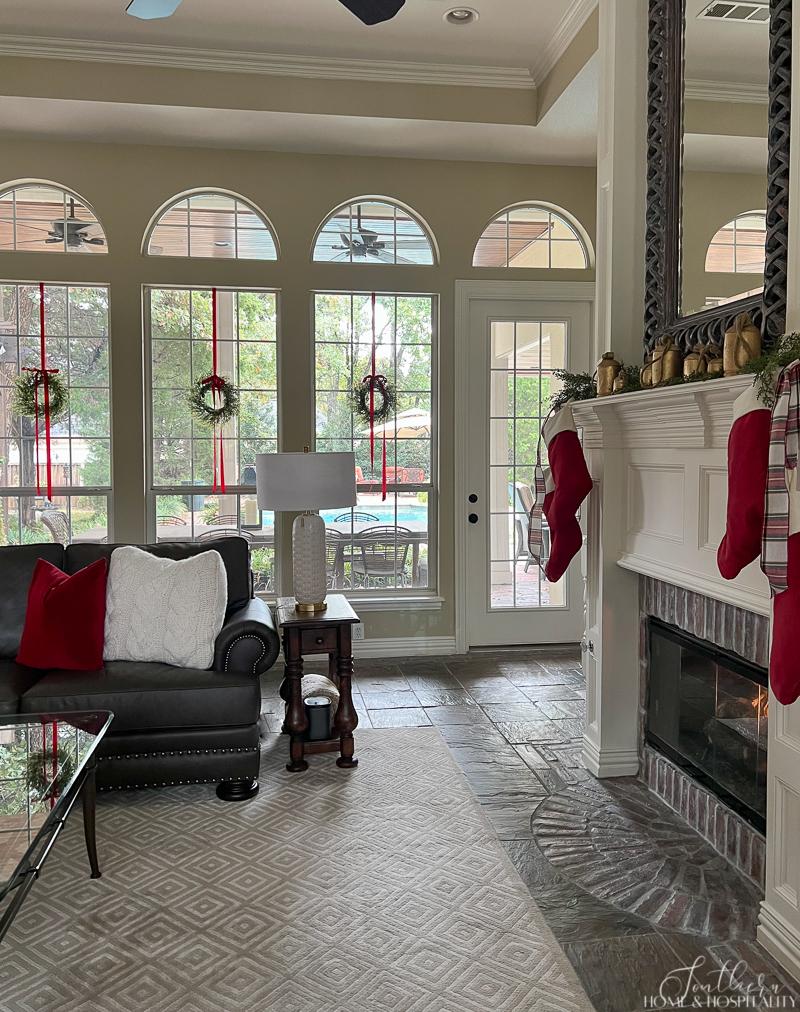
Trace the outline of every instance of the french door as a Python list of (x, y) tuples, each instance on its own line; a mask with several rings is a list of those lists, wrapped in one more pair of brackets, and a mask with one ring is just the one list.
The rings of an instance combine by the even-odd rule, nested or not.
[[(466, 375), (461, 395), (466, 398), (467, 410), (462, 406), (460, 416), (466, 419), (467, 450), (460, 523), (465, 525), (463, 583), (460, 592), (466, 596), (464, 614), (467, 646), (579, 642), (583, 627), (583, 584), (578, 557), (560, 582), (548, 583), (527, 548), (528, 515), (535, 496), (535, 473), (539, 435), (549, 411), (550, 398), (558, 383), (553, 372), (564, 367), (573, 371), (589, 369), (591, 311), (589, 303), (514, 299), (470, 299), (466, 335)], [(545, 526), (544, 545), (546, 551), (550, 536)]]

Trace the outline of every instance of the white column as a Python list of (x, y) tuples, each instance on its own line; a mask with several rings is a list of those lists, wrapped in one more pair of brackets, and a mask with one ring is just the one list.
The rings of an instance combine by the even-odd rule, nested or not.
[[(640, 362), (643, 354), (644, 233), (646, 172), (647, 0), (599, 0), (599, 49), (600, 71), (597, 194), (597, 232), (595, 362), (608, 349), (629, 363)], [(587, 723), (584, 739), (584, 756), (588, 769), (597, 776), (635, 775), (638, 769), (639, 631), (638, 577), (617, 567), (626, 512), (623, 491), (626, 486), (623, 457), (611, 433), (604, 433), (605, 450), (587, 452), (595, 487), (588, 504), (587, 623), (583, 655), (587, 684)]]
[[(759, 942), (795, 977), (800, 979), (800, 701), (788, 707), (780, 705), (771, 693), (769, 708), (766, 839), (767, 843), (765, 897), (761, 907), (757, 937)], [(796, 268), (800, 258), (800, 17), (793, 20), (792, 58), (792, 109), (790, 161), (789, 228), (786, 332), (800, 329), (800, 282)]]

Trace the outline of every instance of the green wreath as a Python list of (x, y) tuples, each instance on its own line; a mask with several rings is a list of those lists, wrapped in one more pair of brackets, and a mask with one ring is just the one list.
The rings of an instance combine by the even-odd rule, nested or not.
[(44, 413), (44, 381), (47, 385), (49, 398), (49, 412), (51, 421), (63, 414), (68, 407), (68, 388), (61, 378), (56, 372), (46, 372), (46, 378), (43, 382), (41, 370), (25, 369), (15, 378), (12, 409), (16, 414), (27, 416), (33, 416)]
[[(211, 375), (198, 380), (191, 388), (187, 398), (190, 409), (198, 420), (210, 426), (227, 423), (239, 414), (239, 393), (226, 377)], [(210, 393), (212, 396), (211, 400), (207, 399)], [(216, 398), (212, 397), (216, 392)]]
[[(368, 375), (351, 392), (351, 400), (354, 413), (360, 418), (368, 422), (372, 420), (382, 423), (390, 419), (394, 414), (397, 401), (394, 385), (383, 375)], [(370, 411), (370, 389), (374, 390), (373, 410), (371, 418)]]

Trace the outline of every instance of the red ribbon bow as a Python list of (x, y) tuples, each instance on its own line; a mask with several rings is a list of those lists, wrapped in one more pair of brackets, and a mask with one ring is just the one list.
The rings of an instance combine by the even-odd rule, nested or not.
[[(222, 390), (225, 382), (218, 374), (217, 297), (217, 289), (212, 287), (212, 373), (202, 380), (202, 384), (210, 386), (212, 393), (212, 403), (216, 409), (219, 396), (221, 404)], [(222, 429), (222, 423), (214, 426), (213, 447), (213, 479), (212, 492), (219, 491), (224, 494), (226, 490), (225, 477), (224, 448)]]
[(46, 363), (46, 343), (45, 320), (44, 283), (39, 283), (40, 301), (40, 365), (34, 368), (27, 367), (22, 371), (31, 372), (34, 376), (35, 408), (36, 482), (38, 495), (42, 494), (40, 475), (40, 454), (39, 392), (42, 387), (44, 391), (44, 401), (43, 406), (45, 438), (47, 499), (52, 500), (51, 424), (50, 409), (49, 375), (59, 373), (58, 369), (48, 369)]
[[(374, 431), (375, 409), (375, 388), (377, 387), (383, 396), (386, 396), (386, 385), (388, 381), (386, 377), (376, 373), (376, 293), (372, 292), (371, 297), (371, 316), (372, 336), (371, 359), (371, 374), (364, 377), (363, 383), (369, 382), (370, 449), (370, 460), (371, 468), (374, 473), (374, 447), (375, 435)], [(382, 502), (387, 498), (387, 474), (386, 461), (387, 457), (386, 440), (386, 431), (384, 427), (382, 446)]]

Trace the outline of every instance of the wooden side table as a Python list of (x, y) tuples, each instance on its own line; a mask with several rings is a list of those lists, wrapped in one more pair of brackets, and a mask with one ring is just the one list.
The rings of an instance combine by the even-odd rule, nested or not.
[[(280, 599), (277, 610), (277, 619), (281, 630), (286, 673), (279, 693), (287, 704), (285, 727), (290, 735), (290, 760), (286, 768), (291, 772), (300, 772), (308, 769), (305, 754), (338, 751), (337, 765), (342, 768), (355, 768), (359, 762), (354, 756), (353, 732), (359, 723), (353, 702), (351, 681), (353, 670), (352, 645), (352, 626), (360, 620), (343, 594), (327, 595), (327, 611), (313, 614), (295, 611), (294, 599)], [(308, 725), (302, 698), (303, 655), (328, 654), (329, 676), (340, 692), (340, 700), (334, 724), (335, 737), (326, 741), (306, 742), (303, 737)]]

